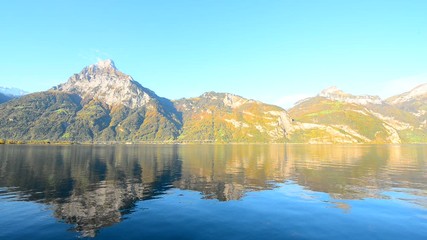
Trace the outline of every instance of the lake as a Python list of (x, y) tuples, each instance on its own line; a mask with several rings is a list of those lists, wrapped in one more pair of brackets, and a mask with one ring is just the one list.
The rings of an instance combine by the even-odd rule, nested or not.
[(427, 239), (427, 145), (282, 145), (278, 144), (216, 145), (104, 145), (41, 146), (21, 145), (0, 145), (0, 239), (66, 239), (85, 238), (108, 239), (335, 239)]

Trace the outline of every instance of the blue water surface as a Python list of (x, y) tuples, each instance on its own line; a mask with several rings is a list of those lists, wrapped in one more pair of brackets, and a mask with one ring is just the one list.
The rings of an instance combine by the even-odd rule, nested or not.
[(353, 239), (427, 239), (427, 145), (351, 145), (345, 146), (323, 145), (261, 145), (182, 145), (44, 146), (0, 146), (0, 239), (67, 239), (86, 238), (109, 239)]

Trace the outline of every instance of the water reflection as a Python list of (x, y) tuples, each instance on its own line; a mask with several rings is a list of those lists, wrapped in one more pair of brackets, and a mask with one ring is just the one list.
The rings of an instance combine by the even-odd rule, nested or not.
[(56, 217), (68, 223), (75, 224), (76, 230), (81, 232), (85, 236), (94, 236), (98, 229), (119, 222), (123, 215), (131, 211), (136, 201), (153, 198), (173, 186), (170, 184), (180, 178), (181, 163), (178, 159), (176, 145), (165, 148), (146, 147), (142, 149), (138, 147), (114, 146), (66, 146), (62, 147), (32, 146), (7, 146), (2, 152), (0, 166), (0, 186), (17, 188), (16, 192), (20, 200), (39, 201), (51, 205)]
[[(423, 198), (410, 200), (427, 209), (425, 201), (427, 186), (427, 169), (425, 160), (427, 156), (427, 147), (422, 145), (372, 145), (343, 146), (321, 145), (148, 145), (136, 146), (118, 145), (116, 146), (0, 146), (0, 191), (3, 201), (11, 201), (7, 196), (13, 196), (16, 200), (35, 201), (47, 204), (53, 209), (55, 217), (74, 226), (84, 236), (95, 236), (99, 229), (120, 222), (126, 214), (132, 212), (137, 201), (158, 198), (172, 188), (199, 191), (204, 199), (216, 199), (220, 201), (239, 200), (248, 192), (275, 188), (276, 183), (292, 181), (309, 190), (326, 193), (336, 200), (343, 199), (386, 198), (392, 197), (387, 191), (410, 192)], [(347, 211), (352, 207), (347, 204), (337, 201), (335, 205)]]

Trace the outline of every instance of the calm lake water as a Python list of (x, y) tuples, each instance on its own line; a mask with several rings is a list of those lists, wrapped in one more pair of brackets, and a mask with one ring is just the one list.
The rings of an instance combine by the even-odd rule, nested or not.
[(427, 145), (181, 145), (126, 145), (104, 146), (35, 146), (1, 145), (0, 150), (0, 239), (65, 239), (86, 238), (113, 239), (319, 239), (427, 239)]

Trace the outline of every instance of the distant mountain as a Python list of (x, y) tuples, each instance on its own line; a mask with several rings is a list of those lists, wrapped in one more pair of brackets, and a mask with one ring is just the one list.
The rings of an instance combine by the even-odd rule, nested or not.
[(9, 96), (13, 96), (18, 97), (22, 96), (26, 94), (28, 94), (29, 93), (25, 91), (20, 89), (15, 88), (1, 87), (0, 85), (0, 93)]
[(427, 137), (424, 130), (415, 116), (383, 101), (378, 96), (355, 96), (344, 92), (334, 87), (322, 91), (319, 95), (299, 102), (296, 106), (289, 110), (289, 114), (296, 120), (291, 137), (291, 141), (296, 142), (323, 143), (390, 143), (413, 142), (423, 142), (427, 141)]
[(24, 95), (28, 93), (24, 91), (16, 88), (14, 88), (0, 87), (0, 104), (19, 97)]
[(179, 140), (188, 141), (232, 142), (286, 142), (288, 131), (292, 129), (291, 119), (285, 110), (279, 107), (244, 98), (239, 96), (227, 93), (222, 93), (208, 92), (196, 98), (184, 99), (178, 100), (174, 102), (177, 109), (182, 113), (184, 126)]
[(6, 95), (2, 93), (0, 93), (0, 104), (8, 101), (12, 99), (13, 99), (13, 97), (9, 95)]

